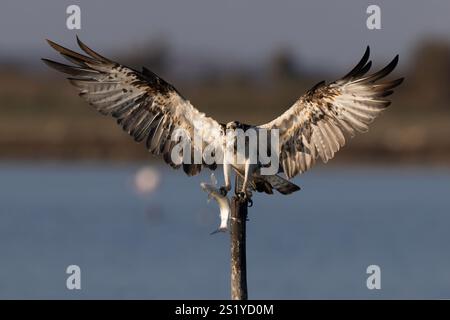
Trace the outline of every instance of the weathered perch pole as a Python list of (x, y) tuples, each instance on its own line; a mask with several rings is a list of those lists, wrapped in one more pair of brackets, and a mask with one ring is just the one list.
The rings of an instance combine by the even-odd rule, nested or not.
[(231, 237), (231, 300), (248, 300), (247, 285), (246, 262), (246, 225), (248, 210), (248, 201), (238, 197), (239, 196), (234, 195), (231, 200), (230, 239)]

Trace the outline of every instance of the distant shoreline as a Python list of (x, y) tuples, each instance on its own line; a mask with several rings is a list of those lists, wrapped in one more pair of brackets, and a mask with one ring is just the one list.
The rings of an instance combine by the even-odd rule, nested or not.
[[(0, 143), (0, 161), (34, 161), (60, 161), (64, 162), (81, 161), (103, 161), (109, 163), (134, 162), (159, 163), (163, 163), (161, 157), (152, 155), (146, 150), (144, 145), (135, 143), (128, 141), (81, 141), (77, 144), (68, 143), (67, 141), (48, 143), (32, 143), (21, 142), (7, 143)], [(450, 167), (450, 148), (439, 149), (441, 148), (414, 149), (407, 151), (399, 151), (380, 146), (375, 147), (363, 144), (358, 144), (352, 145), (351, 144), (340, 151), (329, 163), (338, 165), (359, 163), (364, 164), (372, 164), (376, 165), (383, 164), (441, 165)]]

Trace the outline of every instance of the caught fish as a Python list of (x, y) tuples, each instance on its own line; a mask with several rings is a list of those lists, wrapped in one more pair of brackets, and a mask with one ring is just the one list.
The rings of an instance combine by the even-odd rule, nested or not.
[(217, 181), (212, 173), (211, 178), (211, 184), (203, 182), (200, 185), (203, 190), (208, 193), (208, 200), (213, 199), (218, 203), (220, 211), (220, 220), (221, 220), (219, 228), (210, 234), (214, 234), (220, 232), (226, 232), (228, 229), (228, 223), (231, 211), (229, 199), (221, 193), (219, 188), (216, 187)]

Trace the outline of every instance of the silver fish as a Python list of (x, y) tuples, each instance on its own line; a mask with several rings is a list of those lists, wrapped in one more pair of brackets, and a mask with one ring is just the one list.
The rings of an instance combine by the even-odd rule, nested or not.
[(208, 193), (208, 199), (214, 199), (218, 203), (220, 211), (220, 220), (221, 220), (219, 228), (210, 234), (214, 234), (220, 232), (224, 232), (228, 231), (228, 223), (231, 211), (230, 202), (227, 197), (220, 193), (220, 189), (215, 186), (217, 183), (214, 176), (215, 175), (211, 175), (211, 184), (203, 182), (200, 185), (203, 190)]

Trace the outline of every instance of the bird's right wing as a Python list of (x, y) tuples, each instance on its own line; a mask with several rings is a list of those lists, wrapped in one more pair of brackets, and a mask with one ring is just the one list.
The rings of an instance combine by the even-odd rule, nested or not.
[[(172, 149), (178, 141), (171, 139), (175, 129), (180, 129), (190, 141), (191, 159), (191, 164), (183, 162), (183, 169), (189, 175), (194, 175), (200, 172), (202, 165), (215, 169), (216, 163), (205, 163), (203, 157), (194, 163), (194, 152), (200, 152), (204, 145), (214, 145), (220, 148), (220, 143), (223, 136), (221, 126), (218, 122), (202, 113), (192, 106), (190, 102), (182, 97), (175, 88), (152, 72), (144, 68), (142, 73), (112, 61), (98, 54), (84, 44), (77, 38), (79, 46), (88, 56), (83, 55), (63, 47), (51, 41), (47, 42), (65, 58), (76, 65), (66, 65), (46, 59), (42, 59), (46, 64), (55, 69), (71, 76), (69, 80), (80, 92), (80, 96), (104, 115), (109, 115), (117, 119), (117, 123), (138, 142), (145, 141), (147, 149), (154, 154), (163, 154), (164, 160), (175, 168), (182, 166), (172, 161)], [(196, 136), (201, 138), (201, 146), (193, 143)]]
[(398, 62), (398, 55), (383, 69), (370, 75), (366, 75), (372, 65), (369, 60), (369, 47), (363, 57), (353, 70), (341, 79), (327, 85), (322, 81), (297, 100), (291, 108), (274, 120), (259, 127), (270, 130), (279, 129), (280, 144), (279, 164), (283, 172), (290, 178), (311, 168), (319, 156), (325, 162), (333, 158), (335, 153), (347, 143), (344, 134), (352, 137), (356, 131), (363, 132), (368, 130), (368, 125), (391, 103), (386, 97), (393, 93), (392, 89), (400, 84), (403, 79), (399, 79), (391, 81), (379, 81), (393, 71)]

